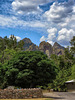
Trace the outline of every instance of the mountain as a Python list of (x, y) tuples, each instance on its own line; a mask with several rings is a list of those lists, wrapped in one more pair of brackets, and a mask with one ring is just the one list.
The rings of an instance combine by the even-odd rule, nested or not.
[(53, 54), (60, 55), (64, 55), (64, 47), (63, 47), (56, 42), (55, 42), (53, 46)]
[(33, 43), (32, 42), (29, 38), (25, 38), (23, 39), (24, 43), (24, 47), (23, 45), (25, 52), (26, 50), (29, 51), (35, 51), (39, 49), (38, 46), (37, 46)]
[(2, 39), (2, 37), (0, 35), (0, 39)]
[(46, 53), (49, 58), (51, 54), (62, 55), (64, 55), (64, 46), (63, 48), (60, 44), (59, 45), (56, 41), (53, 46), (49, 43), (44, 41), (39, 44), (39, 46), (38, 46), (33, 43), (32, 42), (29, 38), (25, 38), (23, 39), (24, 43), (24, 47), (23, 45), (25, 51), (41, 51), (45, 53), (45, 55)]
[(49, 58), (52, 53), (53, 51), (52, 45), (47, 42), (44, 41), (40, 43), (39, 46), (39, 50), (43, 52), (48, 55)]

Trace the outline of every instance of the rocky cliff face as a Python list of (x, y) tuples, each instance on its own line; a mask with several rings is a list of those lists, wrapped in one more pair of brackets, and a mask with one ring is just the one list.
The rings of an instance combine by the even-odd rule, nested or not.
[(23, 45), (25, 52), (26, 50), (31, 51), (35, 51), (39, 49), (38, 46), (37, 46), (33, 43), (32, 42), (29, 38), (25, 38), (23, 39), (24, 43), (24, 47)]
[(32, 42), (29, 38), (25, 38), (23, 39), (24, 43), (24, 50), (27, 51), (41, 51), (45, 53), (45, 55), (46, 53), (49, 58), (51, 54), (62, 55), (64, 54), (64, 47), (63, 47), (56, 42), (54, 44), (52, 48), (52, 45), (49, 43), (44, 41), (39, 44), (39, 46), (37, 46), (33, 43)]
[(52, 45), (47, 42), (43, 41), (44, 42), (41, 42), (39, 46), (39, 50), (45, 53), (45, 55), (46, 53), (49, 58), (53, 51)]
[(53, 46), (53, 54), (60, 55), (64, 55), (64, 47), (63, 47), (56, 42), (55, 42)]

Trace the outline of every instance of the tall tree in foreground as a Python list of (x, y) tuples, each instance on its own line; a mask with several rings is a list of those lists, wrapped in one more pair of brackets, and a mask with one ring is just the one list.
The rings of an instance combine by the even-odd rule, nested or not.
[(0, 38), (0, 62), (3, 64), (12, 57), (13, 54), (14, 56), (14, 53), (18, 52), (22, 50), (23, 50), (24, 41), (22, 40), (17, 42), (17, 40), (15, 36), (13, 35), (11, 35), (10, 38), (7, 38), (7, 36), (3, 37), (5, 38)]
[(7, 81), (7, 85), (12, 85), (22, 87), (24, 88), (35, 87), (38, 85), (42, 85), (43, 86), (51, 82), (52, 82), (56, 75), (56, 70), (55, 72), (56, 67), (53, 61), (49, 60), (46, 55), (41, 52), (37, 51), (33, 52), (34, 51), (23, 51), (25, 52), (20, 52), (14, 55), (14, 57), (3, 67), (6, 68), (5, 76)]

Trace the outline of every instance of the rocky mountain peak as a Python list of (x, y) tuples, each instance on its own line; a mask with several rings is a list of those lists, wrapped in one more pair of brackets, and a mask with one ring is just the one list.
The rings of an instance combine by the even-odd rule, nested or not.
[(40, 43), (39, 46), (39, 50), (43, 52), (48, 55), (49, 58), (52, 53), (52, 49), (53, 51), (52, 46), (52, 45), (47, 42), (44, 41)]
[(59, 44), (56, 42), (55, 42), (53, 46), (53, 54), (60, 55), (64, 55), (64, 47)]
[(35, 50), (40, 51), (41, 51), (45, 53), (45, 55), (46, 53), (49, 58), (51, 54), (62, 55), (64, 54), (64, 47), (63, 47), (59, 44), (56, 42), (54, 43), (53, 48), (51, 44), (45, 41), (43, 41), (38, 45), (40, 46), (37, 46), (33, 43), (32, 42), (29, 38), (25, 38), (23, 39), (24, 43), (24, 47), (23, 45), (25, 52), (26, 50), (31, 51), (37, 51)]
[(33, 43), (32, 42), (29, 38), (25, 38), (23, 39), (24, 43), (24, 47), (23, 45), (25, 52), (26, 50), (30, 51), (34, 51), (38, 50), (38, 46), (37, 46)]
[(60, 46), (56, 41), (53, 46)]
[(43, 41), (39, 44), (39, 48), (40, 50), (43, 49), (48, 49), (53, 46), (47, 42)]
[(25, 38), (23, 39), (24, 43), (26, 43), (31, 44), (32, 42), (29, 38)]
[(53, 48), (60, 49), (64, 49), (64, 47), (59, 44), (56, 42), (55, 42), (53, 46)]

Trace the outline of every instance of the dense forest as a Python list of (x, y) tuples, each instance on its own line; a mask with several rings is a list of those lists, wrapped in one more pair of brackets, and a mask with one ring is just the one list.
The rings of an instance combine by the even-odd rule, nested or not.
[(25, 41), (21, 40), (18, 42), (14, 35), (10, 35), (12, 36), (9, 38), (7, 38), (7, 36), (3, 38), (0, 38), (0, 88), (6, 88), (8, 86), (14, 86), (20, 88), (28, 88), (39, 87), (45, 89), (54, 89), (56, 91), (66, 91), (66, 88), (64, 84), (67, 81), (73, 79), (75, 79), (75, 35), (70, 42), (71, 46), (71, 47), (68, 46), (64, 51), (64, 55), (56, 56), (58, 55), (52, 54), (49, 59), (49, 57), (47, 57), (47, 55), (40, 51), (24, 51), (23, 44), (24, 46), (24, 42)]

